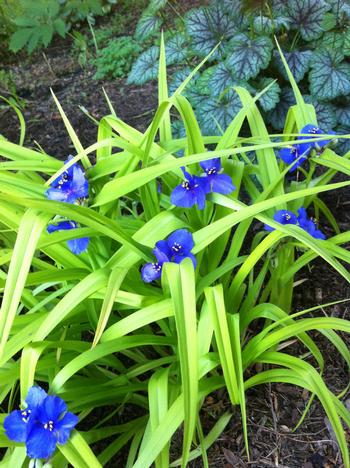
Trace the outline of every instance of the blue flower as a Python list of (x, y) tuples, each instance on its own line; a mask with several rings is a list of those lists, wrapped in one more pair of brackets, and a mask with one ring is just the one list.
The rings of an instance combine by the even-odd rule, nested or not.
[[(88, 182), (82, 169), (77, 162), (67, 169), (64, 173), (53, 181), (50, 187), (46, 192), (47, 199), (70, 203), (75, 203), (79, 199), (86, 198), (88, 195)], [(66, 164), (74, 157), (69, 156), (65, 163)]]
[(204, 179), (206, 183), (205, 190), (206, 188), (206, 193), (213, 192), (224, 194), (228, 194), (235, 190), (235, 186), (233, 185), (231, 177), (226, 174), (218, 174), (222, 167), (220, 158), (215, 158), (210, 160), (201, 162), (200, 165), (206, 175)]
[(14, 410), (4, 419), (4, 426), (5, 432), (8, 438), (16, 442), (25, 442), (29, 431), (32, 426), (35, 419), (37, 409), (40, 404), (47, 396), (46, 392), (39, 387), (33, 386), (28, 391), (25, 401), (26, 407), (22, 410)]
[(206, 193), (206, 184), (204, 178), (193, 176), (186, 171), (184, 167), (181, 167), (186, 180), (176, 187), (174, 189), (171, 194), (171, 203), (179, 207), (189, 208), (197, 204), (199, 209), (203, 209), (205, 205)]
[(18, 410), (13, 411), (5, 418), (4, 423), (5, 432), (9, 439), (26, 444), (27, 454), (30, 458), (38, 459), (43, 458), (49, 458), (55, 450), (57, 443), (61, 444), (65, 444), (78, 421), (78, 417), (68, 411), (65, 402), (60, 398), (56, 396), (48, 396), (44, 390), (39, 387), (34, 386), (29, 389), (25, 402), (27, 407), (22, 411)]
[(163, 264), (167, 262), (181, 263), (185, 258), (189, 258), (192, 260), (194, 268), (196, 268), (196, 260), (191, 251), (194, 245), (193, 237), (191, 233), (185, 229), (180, 229), (175, 231), (165, 240), (158, 241), (153, 249), (153, 253), (158, 261), (154, 263), (148, 263), (141, 268), (141, 275), (144, 282), (149, 283), (158, 279), (161, 277)]
[(287, 148), (282, 148), (279, 152), (279, 157), (288, 165), (292, 164), (295, 160), (295, 162), (288, 171), (293, 172), (307, 160), (309, 154), (312, 147), (307, 144), (294, 144), (296, 145), (285, 147)]
[[(68, 240), (67, 243), (68, 247), (72, 253), (78, 255), (82, 253), (87, 250), (89, 244), (90, 238), (86, 237), (82, 237), (84, 238), (72, 239)], [(50, 224), (47, 228), (47, 233), (52, 233), (57, 231), (74, 229), (78, 228), (78, 224), (74, 221), (63, 221), (55, 225)]]
[(326, 238), (325, 234), (321, 231), (317, 229), (316, 221), (311, 218), (308, 218), (306, 211), (304, 207), (303, 207), (298, 210), (298, 222), (301, 228), (303, 229), (307, 232), (313, 237), (317, 239), (322, 239), (322, 240), (326, 239)]
[[(292, 211), (286, 210), (279, 210), (274, 214), (273, 219), (277, 222), (283, 225), (290, 224), (297, 224), (297, 217)], [(269, 231), (273, 231), (276, 229), (266, 224), (265, 225), (265, 230)]]
[(66, 443), (70, 436), (70, 434), (78, 422), (78, 417), (72, 413), (68, 412), (66, 404), (62, 399), (57, 396), (47, 396), (42, 402), (37, 409), (35, 421), (27, 437), (26, 442), (27, 453), (30, 458), (47, 458), (51, 456), (55, 450), (57, 442), (62, 445)]
[[(300, 133), (308, 135), (318, 137), (316, 136), (321, 135), (325, 133), (321, 129), (316, 126), (311, 124), (307, 124), (307, 125), (303, 127)], [(322, 148), (327, 145), (332, 141), (328, 139), (329, 140), (322, 140), (314, 142), (315, 143), (311, 142), (309, 144), (311, 148), (314, 148), (319, 151)], [(305, 139), (308, 137), (306, 136), (299, 136), (298, 139)], [(335, 132), (331, 131), (327, 133), (331, 134), (335, 134)]]

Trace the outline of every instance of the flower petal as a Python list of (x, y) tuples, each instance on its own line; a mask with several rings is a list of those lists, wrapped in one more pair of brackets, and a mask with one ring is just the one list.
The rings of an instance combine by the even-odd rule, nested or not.
[(169, 248), (171, 249), (172, 255), (180, 254), (185, 255), (191, 251), (194, 246), (193, 235), (186, 229), (178, 229), (171, 234), (168, 238), (167, 241)]
[(162, 273), (162, 266), (157, 263), (147, 263), (142, 267), (141, 272), (141, 276), (143, 281), (147, 283), (150, 283), (160, 278)]
[(185, 258), (190, 258), (192, 261), (194, 269), (196, 268), (197, 264), (197, 262), (195, 256), (191, 253), (189, 253), (185, 255), (175, 255), (173, 259), (174, 263), (180, 264)]
[(171, 257), (172, 253), (167, 241), (165, 240), (161, 240), (157, 242), (156, 242), (154, 251), (153, 252), (159, 262), (169, 261)]
[(170, 197), (171, 203), (179, 207), (189, 208), (195, 205), (196, 201), (196, 193), (192, 190), (188, 190), (181, 185), (183, 184), (181, 184), (174, 188), (172, 192)]
[(57, 440), (58, 443), (62, 445), (66, 443), (70, 436), (71, 431), (72, 431), (78, 422), (78, 417), (72, 413), (71, 412), (67, 412), (62, 419), (57, 422), (55, 426), (55, 433)]
[(71, 239), (67, 241), (68, 249), (69, 247), (70, 251), (76, 255), (78, 255), (86, 251), (88, 247), (90, 240), (90, 238), (86, 237), (82, 237), (84, 238)]
[(53, 188), (49, 188), (45, 193), (46, 197), (51, 200), (56, 201), (67, 202), (69, 198), (69, 196), (67, 192), (61, 189)]
[(64, 221), (60, 222), (55, 225), (52, 224), (48, 225), (47, 230), (48, 233), (52, 233), (57, 231), (74, 229), (75, 228), (77, 227), (75, 223), (71, 221)]
[(27, 435), (27, 423), (23, 420), (22, 411), (16, 410), (10, 413), (5, 419), (3, 424), (4, 426), (5, 432), (8, 438), (16, 442), (25, 442)]
[(274, 215), (274, 220), (284, 225), (289, 224), (296, 224), (297, 222), (297, 218), (295, 214), (291, 211), (287, 210), (278, 210)]
[(211, 171), (209, 170), (213, 169), (217, 172), (222, 169), (220, 168), (222, 167), (220, 158), (214, 158), (209, 160), (200, 162), (200, 165), (202, 169), (206, 172)]
[(48, 458), (52, 455), (55, 450), (57, 440), (54, 432), (44, 428), (42, 424), (36, 423), (32, 428), (28, 435), (26, 442), (27, 455), (31, 458)]
[(25, 401), (27, 404), (28, 408), (32, 410), (40, 405), (44, 399), (48, 396), (46, 392), (41, 387), (37, 386), (33, 386), (29, 388)]
[(200, 210), (204, 209), (206, 201), (206, 192), (204, 188), (200, 187), (198, 187), (196, 193), (196, 200), (198, 207)]
[(37, 414), (37, 418), (40, 422), (44, 424), (51, 420), (55, 424), (62, 414), (66, 412), (67, 408), (66, 403), (60, 397), (53, 395), (49, 395), (44, 399), (42, 403), (38, 408)]
[(234, 191), (235, 187), (232, 182), (232, 178), (226, 174), (217, 174), (213, 176), (206, 176), (210, 179), (211, 191), (214, 192), (222, 194), (228, 194)]

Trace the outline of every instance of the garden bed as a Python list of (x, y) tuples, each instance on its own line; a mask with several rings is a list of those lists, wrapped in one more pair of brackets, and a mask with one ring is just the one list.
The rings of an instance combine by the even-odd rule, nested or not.
[[(127, 86), (123, 80), (115, 81), (92, 81), (92, 71), (83, 71), (70, 57), (61, 54), (63, 44), (59, 44), (46, 51), (46, 59), (38, 53), (34, 61), (25, 65), (17, 64), (11, 67), (15, 73), (18, 95), (26, 100), (24, 115), (27, 125), (26, 146), (35, 146), (35, 141), (49, 154), (64, 160), (69, 152), (74, 152), (63, 123), (52, 99), (49, 88), (52, 87), (84, 146), (88, 146), (96, 142), (96, 125), (77, 107), (82, 106), (97, 120), (109, 112), (102, 90), (103, 86), (120, 118), (141, 131), (145, 131), (157, 104), (156, 82), (152, 82), (142, 87)], [(324, 413), (318, 402), (314, 402), (302, 426), (294, 434), (293, 429), (301, 416), (309, 397), (308, 393), (296, 387), (277, 384), (270, 386), (262, 386), (248, 393), (248, 422), (251, 453), (251, 463), (247, 463), (238, 412), (217, 442), (209, 449), (208, 456), (211, 467), (250, 466), (257, 468), (273, 466), (293, 468), (323, 468), (340, 467), (338, 449), (332, 432), (327, 429)], [(311, 272), (303, 271), (297, 279), (308, 279), (296, 289), (293, 311), (297, 311), (316, 305), (350, 297), (350, 285), (319, 259), (313, 265)], [(326, 340), (321, 340), (320, 348), (326, 359), (326, 380), (331, 389), (336, 393), (345, 388), (348, 382), (348, 375), (345, 364)], [(342, 231), (350, 230), (349, 189), (343, 189), (335, 194), (331, 192), (322, 197), (332, 209)], [(231, 407), (226, 392), (218, 392), (206, 399), (202, 413), (203, 430), (210, 429), (219, 415)], [(19, 125), (12, 110), (1, 111), (0, 132), (11, 141), (16, 141), (19, 134)], [(326, 308), (324, 314), (350, 319), (350, 305), (342, 304)], [(175, 458), (180, 455), (182, 439), (180, 434), (174, 438), (172, 449)], [(108, 466), (119, 466), (122, 461), (118, 457)], [(189, 466), (198, 467), (202, 466), (200, 461), (194, 461)], [(350, 348), (349, 336), (344, 334), (343, 338)]]

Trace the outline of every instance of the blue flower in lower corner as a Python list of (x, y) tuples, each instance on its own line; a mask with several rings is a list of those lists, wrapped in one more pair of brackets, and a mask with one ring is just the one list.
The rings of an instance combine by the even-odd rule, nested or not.
[[(86, 237), (82, 237), (84, 238), (71, 239), (67, 241), (67, 245), (71, 252), (77, 255), (81, 254), (87, 250), (89, 244), (90, 238)], [(63, 221), (54, 225), (50, 224), (47, 228), (47, 232), (51, 234), (52, 233), (58, 231), (65, 230), (69, 230), (78, 228), (78, 224), (74, 221)]]
[[(325, 132), (316, 126), (311, 124), (308, 124), (302, 128), (300, 132), (301, 134), (305, 134), (305, 136), (299, 136), (298, 139), (306, 139), (307, 135), (314, 136), (316, 137), (325, 133)], [(309, 144), (311, 148), (314, 148), (319, 151), (320, 150), (331, 142), (331, 140), (327, 139), (323, 140), (322, 140), (314, 142), (315, 143), (310, 142)], [(335, 134), (335, 132), (331, 131), (327, 133), (330, 134)]]
[[(278, 210), (274, 215), (273, 219), (277, 222), (283, 225), (290, 224), (297, 224), (297, 217), (292, 211), (284, 210)], [(276, 229), (266, 224), (265, 225), (265, 230), (269, 231), (273, 231)]]
[(144, 282), (149, 283), (158, 279), (161, 277), (163, 264), (167, 262), (181, 263), (185, 258), (189, 258), (192, 260), (194, 268), (196, 268), (196, 260), (191, 251), (194, 246), (193, 235), (185, 229), (180, 229), (175, 231), (165, 240), (158, 241), (153, 250), (153, 254), (155, 255), (157, 262), (152, 263), (148, 263), (141, 268), (141, 275)]
[(16, 442), (25, 442), (27, 438), (28, 433), (33, 425), (33, 421), (35, 420), (37, 408), (40, 404), (47, 396), (46, 392), (39, 387), (34, 386), (29, 389), (25, 402), (26, 407), (22, 410), (16, 410), (11, 412), (4, 420), (4, 426), (5, 432), (8, 438)]
[(67, 407), (64, 401), (57, 396), (48, 396), (44, 390), (39, 387), (34, 386), (29, 389), (25, 402), (27, 407), (23, 410), (16, 410), (12, 412), (5, 418), (4, 423), (5, 432), (9, 439), (18, 442), (23, 442), (26, 444), (27, 454), (30, 458), (37, 459), (41, 458), (46, 459), (50, 457), (55, 450), (57, 443), (62, 445), (66, 443), (78, 421), (78, 417), (67, 411)]
[(305, 208), (301, 207), (298, 211), (298, 222), (301, 228), (303, 229), (310, 234), (314, 238), (323, 240), (327, 238), (326, 237), (325, 234), (321, 231), (317, 229), (317, 225), (315, 220), (311, 218), (308, 218)]
[(185, 180), (173, 190), (170, 197), (171, 203), (179, 207), (189, 208), (197, 204), (199, 209), (203, 209), (205, 205), (206, 195), (206, 184), (203, 178), (195, 176), (193, 176), (186, 171), (184, 167), (181, 167), (182, 170), (186, 180)]
[(72, 431), (78, 422), (78, 417), (72, 413), (68, 412), (66, 404), (62, 399), (57, 396), (47, 396), (39, 406), (37, 410), (35, 421), (27, 437), (26, 443), (27, 453), (30, 458), (47, 458), (51, 456), (55, 450), (57, 443), (63, 445), (67, 442)]
[[(88, 197), (88, 182), (85, 176), (85, 173), (77, 162), (70, 167), (57, 178), (52, 183), (50, 187), (46, 192), (47, 199), (70, 203), (75, 203), (79, 199)], [(65, 163), (66, 164), (74, 157), (69, 156)]]
[(310, 152), (312, 147), (307, 144), (297, 144), (283, 148), (279, 152), (279, 156), (288, 166), (294, 162), (295, 162), (289, 170), (289, 172), (293, 172), (306, 161)]
[(206, 191), (207, 193), (212, 192), (223, 194), (228, 194), (235, 190), (235, 186), (233, 185), (231, 177), (226, 174), (220, 173), (219, 172), (222, 168), (221, 162), (220, 158), (216, 158), (209, 160), (200, 162), (200, 165), (206, 175), (204, 178)]

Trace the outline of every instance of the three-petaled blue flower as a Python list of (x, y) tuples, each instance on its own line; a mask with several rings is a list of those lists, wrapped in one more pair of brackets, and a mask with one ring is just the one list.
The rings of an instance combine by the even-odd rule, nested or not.
[(196, 260), (191, 251), (194, 245), (193, 237), (191, 233), (185, 229), (180, 229), (175, 231), (165, 240), (158, 241), (155, 245), (155, 247), (152, 251), (156, 258), (157, 262), (145, 264), (141, 270), (141, 275), (144, 282), (149, 283), (158, 279), (161, 277), (163, 264), (166, 262), (170, 262), (181, 263), (185, 258), (189, 258), (192, 260), (194, 268), (196, 268)]
[[(82, 199), (88, 197), (88, 182), (82, 169), (77, 162), (70, 167), (57, 178), (52, 183), (50, 187), (46, 192), (47, 199), (70, 203), (75, 203), (78, 199)], [(65, 163), (66, 164), (74, 157), (69, 156)]]
[[(307, 217), (306, 211), (303, 207), (298, 210), (298, 217), (291, 211), (285, 210), (281, 210), (277, 211), (274, 215), (273, 219), (283, 225), (290, 224), (299, 225), (302, 229), (309, 233), (313, 238), (325, 240), (326, 238), (325, 234), (318, 230), (315, 220)], [(268, 231), (273, 231), (276, 229), (266, 224), (265, 224), (264, 228)]]
[[(299, 136), (298, 139), (306, 139), (307, 137), (306, 135), (315, 136), (321, 135), (325, 133), (321, 129), (316, 126), (311, 124), (307, 124), (307, 125), (303, 127), (300, 133), (305, 135), (306, 136)], [(309, 143), (310, 147), (314, 148), (318, 151), (321, 151), (320, 150), (331, 142), (331, 140), (327, 139), (329, 140), (323, 140), (312, 142)], [(327, 133), (330, 134), (335, 134), (335, 132), (331, 131)]]
[(204, 178), (205, 183), (205, 187), (206, 193), (213, 192), (224, 194), (228, 194), (235, 190), (235, 186), (233, 185), (231, 177), (226, 174), (218, 173), (222, 168), (221, 162), (220, 158), (216, 158), (209, 160), (200, 162), (200, 165), (206, 175)]
[(322, 240), (326, 239), (326, 238), (325, 234), (321, 231), (317, 229), (317, 225), (315, 220), (311, 218), (308, 218), (306, 211), (304, 207), (301, 207), (298, 211), (298, 222), (300, 226), (301, 227), (313, 237), (317, 239), (322, 239)]
[(57, 443), (62, 445), (66, 443), (78, 421), (78, 417), (72, 413), (67, 412), (67, 407), (65, 402), (57, 396), (51, 395), (47, 395), (45, 391), (39, 387), (30, 387), (26, 400), (27, 408), (22, 411), (16, 410), (10, 413), (4, 420), (4, 426), (6, 435), (12, 440), (19, 442), (25, 442), (28, 456), (35, 459), (46, 459), (50, 457), (55, 450)]
[[(81, 237), (83, 238), (71, 239), (67, 241), (67, 245), (71, 252), (77, 255), (82, 253), (87, 250), (89, 244), (90, 238), (86, 237)], [(65, 230), (69, 230), (78, 228), (78, 224), (74, 221), (63, 221), (55, 225), (52, 224), (48, 225), (47, 230), (48, 233), (52, 233), (58, 231)]]
[(206, 195), (206, 184), (202, 177), (193, 176), (186, 171), (184, 166), (181, 168), (186, 180), (185, 180), (172, 191), (170, 199), (171, 199), (171, 203), (179, 207), (189, 208), (197, 204), (199, 209), (203, 209), (205, 205)]
[[(286, 210), (279, 210), (274, 214), (273, 219), (277, 222), (284, 225), (289, 224), (297, 224), (297, 217), (292, 211)], [(269, 231), (273, 231), (276, 229), (266, 224), (265, 225), (265, 230)]]
[(297, 144), (283, 148), (279, 152), (279, 157), (288, 165), (292, 164), (295, 160), (295, 162), (288, 171), (293, 172), (307, 160), (308, 156), (312, 147), (307, 144)]

